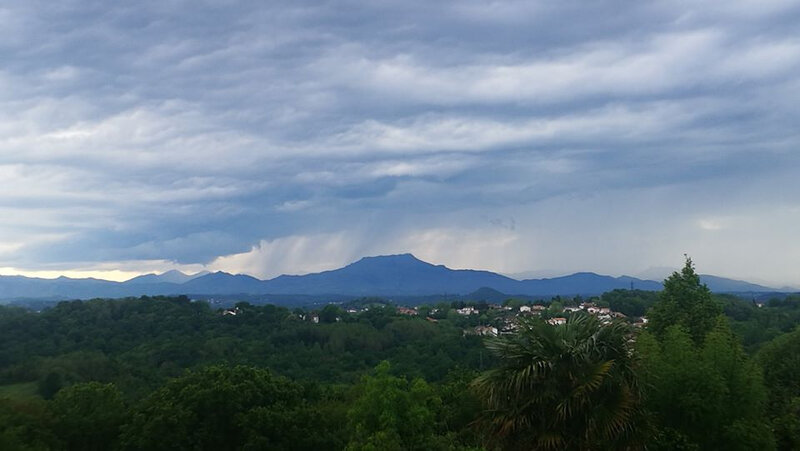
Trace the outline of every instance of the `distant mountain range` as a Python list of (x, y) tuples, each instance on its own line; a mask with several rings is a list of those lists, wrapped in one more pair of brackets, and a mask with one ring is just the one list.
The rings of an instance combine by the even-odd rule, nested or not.
[(141, 284), (164, 283), (182, 284), (190, 280), (210, 274), (208, 271), (204, 271), (189, 275), (177, 270), (171, 270), (159, 275), (157, 274), (147, 274), (135, 277), (125, 282), (127, 284)]
[[(96, 279), (74, 279), (63, 277), (52, 279), (31, 278), (20, 276), (0, 276), (0, 299), (83, 299), (99, 297), (111, 298), (146, 295), (174, 295), (178, 294), (211, 296), (264, 295), (309, 296), (313, 297), (336, 296), (354, 296), (414, 297), (434, 295), (465, 295), (490, 289), (493, 294), (535, 297), (594, 295), (615, 289), (661, 290), (661, 282), (626, 276), (614, 277), (585, 272), (560, 277), (519, 280), (488, 271), (474, 270), (456, 270), (422, 261), (410, 254), (397, 255), (366, 257), (340, 269), (305, 275), (283, 275), (270, 280), (262, 280), (246, 275), (236, 275), (220, 272), (188, 275), (177, 271), (170, 271), (161, 275), (151, 274), (139, 276), (124, 282), (118, 282)], [(700, 277), (714, 292), (775, 292), (780, 290), (746, 282), (713, 276), (704, 275)]]

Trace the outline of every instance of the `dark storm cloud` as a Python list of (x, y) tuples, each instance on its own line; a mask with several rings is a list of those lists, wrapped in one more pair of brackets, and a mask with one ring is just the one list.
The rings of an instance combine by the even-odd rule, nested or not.
[[(378, 249), (370, 244), (394, 237), (400, 247), (406, 237), (455, 224), (464, 229), (521, 233), (554, 199), (583, 199), (627, 190), (631, 203), (650, 204), (647, 193), (678, 186), (673, 203), (702, 187), (707, 202), (686, 213), (687, 222), (703, 212), (727, 217), (754, 203), (782, 208), (798, 188), (771, 191), (772, 182), (799, 170), (796, 98), (800, 98), (800, 8), (792, 2), (477, 2), (317, 2), (149, 1), (131, 3), (10, 1), (0, 8), (0, 23), (7, 37), (0, 46), (0, 174), (8, 183), (2, 188), (0, 266), (35, 268), (42, 265), (145, 260), (205, 263), (288, 237), (348, 235), (336, 249), (346, 255)], [(515, 229), (497, 228), (494, 219), (515, 217)], [(441, 260), (472, 262), (443, 252)], [(650, 216), (627, 218), (646, 226)], [(577, 251), (565, 240), (562, 253)], [(519, 257), (517, 265), (540, 264)], [(609, 218), (605, 226), (612, 233), (616, 223)]]

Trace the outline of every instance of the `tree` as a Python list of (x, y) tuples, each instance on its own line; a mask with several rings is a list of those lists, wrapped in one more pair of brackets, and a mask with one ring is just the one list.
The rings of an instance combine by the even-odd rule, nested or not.
[(326, 304), (319, 313), (319, 319), (321, 323), (333, 323), (337, 321), (337, 317), (341, 316), (341, 309), (337, 306), (333, 304)]
[(300, 445), (306, 437), (313, 436), (314, 424), (298, 411), (305, 408), (301, 386), (284, 378), (274, 376), (267, 370), (242, 366), (233, 367), (215, 366), (191, 373), (170, 382), (147, 398), (135, 412), (131, 422), (124, 429), (121, 442), (123, 449), (162, 450), (183, 449), (217, 450), (260, 449), (304, 449)]
[(126, 421), (127, 410), (122, 400), (122, 396), (118, 389), (112, 384), (103, 384), (96, 382), (89, 382), (72, 385), (59, 391), (53, 400), (51, 406), (55, 419), (55, 428), (60, 438), (67, 444), (67, 449), (80, 450), (106, 450), (115, 448), (121, 425)]
[(390, 364), (384, 360), (375, 369), (374, 373), (364, 378), (359, 389), (361, 393), (348, 413), (352, 438), (346, 450), (423, 450), (436, 449), (443, 446), (441, 438), (435, 436), (436, 412), (441, 402), (424, 380), (416, 379), (409, 383), (406, 379), (390, 375)]
[(56, 449), (62, 449), (63, 445), (53, 432), (53, 419), (51, 413), (46, 407), (46, 403), (42, 400), (32, 400), (6, 399), (0, 396), (0, 449), (4, 450), (25, 451), (38, 451)]
[(771, 420), (779, 449), (784, 450), (800, 449), (800, 380), (798, 376), (800, 372), (800, 327), (790, 333), (782, 335), (764, 346), (758, 353), (758, 358), (764, 371), (766, 385), (769, 389), (768, 414)]
[(760, 370), (744, 353), (737, 339), (732, 333), (724, 317), (719, 317), (712, 330), (699, 346), (685, 327), (676, 325), (668, 328), (660, 342), (650, 333), (645, 332), (637, 338), (637, 350), (642, 360), (643, 386), (647, 387), (645, 404), (652, 416), (654, 431), (649, 447), (656, 450), (690, 449), (695, 450), (767, 450), (775, 448), (765, 416), (766, 392)]
[(472, 426), (481, 410), (481, 401), (476, 395), (475, 391), (471, 389), (471, 384), (478, 372), (457, 367), (449, 371), (444, 381), (437, 386), (437, 391), (442, 403), (441, 415), (440, 420), (446, 431), (451, 432), (452, 442), (460, 442), (467, 446), (479, 443), (476, 433), (476, 429)]
[(487, 346), (500, 360), (499, 367), (480, 375), (473, 384), (486, 405), (481, 423), (488, 436), (487, 447), (506, 449), (578, 450), (593, 449), (624, 449), (635, 445), (637, 419), (640, 415), (640, 389), (634, 370), (634, 359), (628, 345), (630, 328), (619, 321), (604, 326), (594, 316), (572, 315), (564, 325), (552, 326), (538, 319), (522, 319), (517, 334), (488, 340)]
[(664, 288), (659, 296), (659, 300), (648, 313), (648, 329), (658, 337), (663, 337), (670, 326), (677, 325), (684, 327), (689, 333), (695, 342), (699, 344), (712, 329), (717, 321), (717, 317), (722, 314), (722, 308), (713, 298), (710, 291), (706, 285), (700, 283), (700, 278), (696, 273), (691, 259), (686, 257), (685, 264), (681, 272), (675, 272), (664, 281)]
[(597, 304), (602, 307), (601, 303), (605, 302), (609, 308), (613, 311), (622, 313), (628, 316), (637, 317), (644, 316), (649, 308), (655, 303), (658, 296), (658, 292), (638, 290), (620, 289), (615, 289), (602, 295), (601, 299)]

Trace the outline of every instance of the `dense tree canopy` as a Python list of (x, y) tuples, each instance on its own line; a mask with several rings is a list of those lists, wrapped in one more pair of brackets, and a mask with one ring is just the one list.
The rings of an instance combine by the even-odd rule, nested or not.
[(766, 390), (759, 367), (745, 355), (735, 336), (731, 333), (726, 320), (720, 318), (701, 346), (696, 344), (687, 330), (681, 326), (670, 326), (660, 342), (652, 335), (644, 334), (638, 338), (638, 350), (643, 360), (642, 376), (646, 392), (646, 406), (653, 414), (654, 426), (658, 436), (669, 440), (654, 442), (653, 449), (677, 449), (676, 443), (681, 443), (687, 449), (710, 450), (766, 450), (774, 448), (765, 413)]
[(779, 337), (772, 342), (767, 344), (758, 354), (758, 358), (762, 365), (766, 384), (770, 388), (768, 414), (772, 420), (777, 442), (780, 449), (785, 450), (793, 450), (800, 449), (800, 327), (792, 332)]
[(390, 367), (389, 362), (381, 362), (373, 374), (365, 377), (358, 389), (360, 393), (348, 413), (352, 436), (351, 442), (347, 446), (347, 450), (429, 450), (446, 447), (435, 434), (438, 413), (441, 408), (441, 401), (426, 382), (420, 378), (409, 382), (404, 378), (393, 376), (389, 373)]
[(112, 449), (116, 446), (120, 428), (127, 420), (127, 407), (124, 403), (120, 391), (113, 385), (94, 382), (76, 384), (60, 390), (55, 396), (51, 408), (55, 418), (55, 428), (59, 436), (64, 440), (66, 448), (74, 450), (99, 451)]
[[(65, 302), (40, 313), (0, 305), (0, 445), (0, 449), (110, 449), (118, 445), (126, 449), (192, 448), (221, 449), (212, 437), (225, 437), (231, 447), (311, 449), (341, 449), (350, 441), (347, 411), (359, 396), (353, 393), (363, 375), (384, 359), (392, 362), (392, 377), (415, 380), (413, 387), (427, 386), (436, 400), (439, 380), (446, 400), (457, 407), (437, 410), (433, 428), (438, 436), (458, 432), (455, 442), (472, 440), (467, 431), (476, 411), (464, 409), (471, 404), (464, 391), (456, 392), (451, 388), (466, 381), (453, 379), (451, 374), (472, 374), (483, 364), (491, 364), (479, 336), (464, 335), (461, 323), (439, 322), (399, 315), (391, 305), (372, 305), (360, 315), (350, 315), (337, 306), (322, 309), (330, 314), (324, 323), (313, 324), (310, 310), (293, 311), (272, 305), (237, 304), (234, 316), (210, 309), (208, 304), (177, 298), (151, 298)], [(4, 401), (2, 387), (9, 387), (9, 392), (26, 391), (24, 397)], [(280, 394), (275, 402), (262, 393)]]
[[(386, 300), (366, 298), (347, 304), (292, 309), (241, 302), (227, 313), (184, 297), (64, 302), (39, 312), (0, 305), (0, 450), (135, 449), (465, 449), (634, 449), (646, 445), (650, 449), (797, 449), (800, 442), (799, 333), (793, 331), (800, 322), (800, 295), (785, 295), (767, 300), (708, 293), (688, 260), (685, 268), (665, 281), (664, 293), (620, 289), (589, 300), (634, 318), (643, 314), (652, 320), (647, 328), (629, 328), (632, 318), (614, 320), (561, 311), (561, 306), (576, 306), (583, 298), (539, 300), (550, 308), (525, 312), (518, 309), (532, 301), (508, 300), (503, 306), (443, 299), (413, 311), (398, 309)], [(461, 315), (454, 309), (475, 306), (481, 314)], [(566, 315), (567, 325), (549, 325), (546, 319)], [(758, 359), (750, 359), (745, 352), (758, 352)], [(494, 330), (500, 338), (481, 336)]]
[(131, 422), (126, 426), (122, 436), (122, 448), (134, 450), (164, 450), (187, 449), (216, 450), (265, 449), (316, 449), (321, 443), (315, 442), (314, 437), (326, 436), (325, 421), (309, 407), (301, 386), (284, 378), (272, 375), (269, 371), (245, 366), (228, 367), (214, 366), (175, 379), (151, 395), (134, 411)]
[(639, 317), (644, 316), (649, 308), (654, 305), (658, 297), (657, 292), (638, 290), (629, 290), (618, 289), (604, 293), (601, 297), (601, 301), (605, 303), (612, 311), (619, 312), (630, 317)]

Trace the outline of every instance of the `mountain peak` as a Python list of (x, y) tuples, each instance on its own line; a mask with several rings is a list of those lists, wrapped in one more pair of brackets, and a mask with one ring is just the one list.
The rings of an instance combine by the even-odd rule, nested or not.
[(138, 284), (149, 283), (165, 283), (182, 284), (193, 279), (202, 276), (208, 272), (203, 272), (191, 275), (187, 274), (175, 269), (172, 269), (160, 274), (150, 273), (135, 277), (127, 281), (126, 283)]
[(187, 274), (175, 269), (173, 269), (162, 273), (160, 276), (173, 276), (177, 275), (186, 276)]
[(364, 257), (347, 266), (350, 267), (374, 267), (379, 268), (414, 265), (435, 266), (431, 264), (419, 259), (412, 254), (408, 253), (403, 254), (396, 254), (372, 256)]
[(423, 261), (417, 258), (411, 253), (403, 253), (401, 254), (392, 254), (362, 257), (358, 262), (365, 261), (410, 261), (421, 262)]

